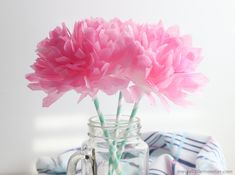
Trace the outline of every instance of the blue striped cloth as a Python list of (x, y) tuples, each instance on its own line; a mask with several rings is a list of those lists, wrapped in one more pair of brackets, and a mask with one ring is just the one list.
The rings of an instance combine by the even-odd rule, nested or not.
[[(187, 133), (174, 133), (166, 132), (168, 133), (158, 132), (149, 132), (142, 135), (143, 140), (149, 145), (149, 152), (150, 156), (149, 163), (149, 175), (182, 175), (197, 174), (198, 172), (206, 174), (220, 174), (221, 172), (226, 170), (225, 158), (223, 152), (221, 148), (218, 144), (212, 137), (206, 136), (194, 135)], [(57, 156), (57, 158), (43, 157), (38, 159), (36, 164), (37, 170), (40, 175), (59, 174), (66, 174), (67, 163), (69, 158), (72, 154), (81, 148), (76, 148), (74, 149), (68, 150)], [(80, 169), (77, 170), (80, 172)]]

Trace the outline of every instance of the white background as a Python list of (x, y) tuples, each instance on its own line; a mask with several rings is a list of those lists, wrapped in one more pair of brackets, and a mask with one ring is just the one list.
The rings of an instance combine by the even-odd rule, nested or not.
[[(139, 115), (142, 119), (143, 131), (153, 130), (176, 131), (184, 131), (212, 136), (219, 141), (223, 148), (228, 162), (228, 169), (235, 169), (234, 143), (235, 109), (235, 24), (235, 1), (231, 0), (147, 0), (143, 1), (133, 0), (120, 0), (116, 1), (108, 0), (35, 0), (0, 0), (0, 7), (0, 134), (0, 174), (11, 173), (15, 175), (18, 173), (24, 175), (34, 172), (34, 164), (37, 157), (44, 155), (53, 155), (67, 148), (78, 146), (86, 136), (86, 122), (89, 116), (94, 115), (95, 111), (90, 99), (86, 99), (78, 105), (77, 103), (78, 95), (73, 92), (67, 94), (50, 108), (41, 108), (41, 101), (44, 95), (40, 92), (33, 92), (26, 88), (27, 82), (24, 78), (25, 74), (31, 72), (30, 66), (36, 58), (35, 51), (37, 43), (48, 35), (49, 30), (64, 22), (71, 28), (75, 21), (89, 17), (102, 17), (109, 19), (116, 17), (123, 19), (133, 19), (138, 22), (151, 22), (156, 23), (161, 19), (166, 26), (178, 24), (183, 34), (192, 34), (195, 47), (203, 47), (204, 60), (199, 69), (211, 79), (209, 83), (200, 95), (195, 95), (191, 98), (194, 102), (194, 106), (186, 108), (172, 106), (172, 110), (168, 113), (159, 105), (151, 106), (145, 98), (141, 103)], [(114, 113), (116, 105), (116, 99), (101, 95), (100, 99), (104, 113)], [(124, 110), (126, 114), (132, 109), (127, 104)]]

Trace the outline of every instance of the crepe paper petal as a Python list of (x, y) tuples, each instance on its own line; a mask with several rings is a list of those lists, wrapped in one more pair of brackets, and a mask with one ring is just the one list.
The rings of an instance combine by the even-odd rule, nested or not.
[(43, 107), (48, 107), (62, 96), (64, 93), (53, 92), (53, 93), (48, 94), (48, 96), (43, 99)]
[(141, 98), (142, 96), (142, 92), (140, 88), (139, 90), (139, 88), (135, 86), (132, 86), (127, 89), (122, 90), (123, 96), (126, 101), (130, 103), (134, 103), (138, 102)]
[(106, 94), (111, 95), (115, 94), (117, 91), (127, 88), (128, 84), (129, 81), (126, 79), (124, 79), (116, 77), (106, 77), (104, 78), (98, 82), (96, 86), (98, 86), (100, 90), (101, 90), (106, 93)]
[(152, 93), (147, 93), (146, 95), (148, 99), (149, 100), (151, 105), (155, 105), (156, 103), (156, 99), (155, 101), (154, 94)]
[(172, 26), (168, 28), (167, 31), (168, 34), (173, 37), (178, 37), (180, 34), (179, 27), (177, 26)]
[(79, 104), (87, 95), (88, 94), (84, 94), (84, 93), (80, 95), (78, 102)]
[(42, 90), (41, 85), (38, 83), (30, 83), (29, 85), (28, 83), (28, 87), (32, 90)]

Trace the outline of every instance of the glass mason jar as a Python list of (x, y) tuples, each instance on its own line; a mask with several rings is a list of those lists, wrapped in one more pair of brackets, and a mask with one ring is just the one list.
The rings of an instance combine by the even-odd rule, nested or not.
[[(77, 163), (81, 160), (81, 174), (84, 175), (148, 175), (148, 164), (149, 152), (148, 145), (141, 139), (140, 135), (140, 131), (141, 127), (139, 118), (134, 118), (130, 124), (129, 121), (129, 116), (121, 115), (117, 123), (115, 115), (106, 115), (104, 127), (101, 127), (100, 122), (98, 117), (91, 117), (88, 124), (89, 130), (88, 135), (89, 139), (82, 144), (81, 151), (73, 154), (70, 159), (68, 164), (67, 175), (75, 175)], [(108, 137), (104, 132), (109, 132)]]

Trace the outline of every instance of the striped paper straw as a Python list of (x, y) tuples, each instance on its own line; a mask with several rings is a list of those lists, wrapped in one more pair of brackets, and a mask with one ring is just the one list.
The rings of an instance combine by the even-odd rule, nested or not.
[[(110, 139), (110, 135), (108, 131), (104, 128), (105, 124), (105, 120), (103, 114), (100, 109), (99, 102), (97, 98), (96, 97), (93, 101), (100, 121), (102, 130), (103, 130), (105, 137), (108, 138), (108, 141), (107, 139), (109, 146), (109, 152), (111, 153), (112, 159), (109, 159), (109, 163), (110, 162), (112, 161), (112, 165), (114, 170), (115, 170), (117, 175), (122, 175), (122, 173), (119, 169), (118, 164), (119, 162), (116, 156), (116, 154), (113, 154), (113, 150), (114, 151), (116, 152), (112, 142), (109, 139)], [(111, 171), (107, 174), (112, 175), (113, 173), (113, 171)]]
[[(122, 98), (123, 96), (121, 91), (119, 92), (118, 105), (116, 114), (115, 127), (114, 136), (115, 138), (113, 142), (113, 146), (116, 148), (114, 152), (113, 150), (113, 154), (117, 155), (117, 140), (116, 142), (118, 128), (119, 118), (121, 112), (122, 102)], [(110, 163), (109, 161), (109, 170), (111, 169), (112, 171), (113, 173), (114, 169), (112, 169), (111, 168), (111, 161)], [(119, 164), (119, 159), (118, 162)]]
[[(125, 131), (124, 135), (124, 139), (121, 143), (119, 152), (117, 153), (116, 154), (118, 161), (119, 162), (123, 153), (124, 146), (125, 146), (128, 133), (130, 129), (130, 126), (133, 121), (133, 120), (136, 115), (138, 109), (139, 101), (135, 103), (132, 110), (128, 123), (127, 129)], [(116, 167), (113, 167), (112, 171), (114, 171)]]
[(120, 147), (120, 151), (117, 157), (118, 157), (118, 159), (119, 161), (122, 155), (122, 152), (126, 143), (127, 136), (129, 132), (131, 123), (133, 122), (134, 117), (135, 117), (138, 110), (139, 101), (135, 103), (132, 110), (128, 123), (127, 129), (125, 130), (124, 139), (121, 143)]

